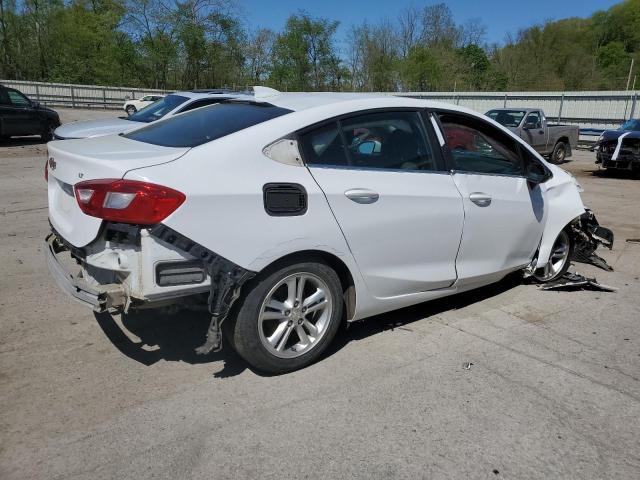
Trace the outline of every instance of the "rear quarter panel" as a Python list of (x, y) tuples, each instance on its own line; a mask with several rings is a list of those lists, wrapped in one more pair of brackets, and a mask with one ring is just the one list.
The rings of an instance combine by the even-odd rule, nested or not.
[[(330, 253), (341, 259), (350, 270), (357, 287), (361, 282), (358, 270), (342, 233), (329, 207), (325, 197), (306, 167), (281, 164), (265, 156), (262, 149), (285, 133), (263, 128), (259, 125), (194, 148), (181, 159), (162, 165), (129, 171), (124, 178), (153, 182), (179, 190), (187, 196), (186, 202), (162, 223), (241, 266), (252, 271), (260, 271), (273, 262), (288, 254), (305, 250), (317, 250)], [(263, 187), (266, 183), (294, 183), (302, 185), (307, 192), (308, 206), (306, 214), (298, 216), (271, 216), (264, 210)]]

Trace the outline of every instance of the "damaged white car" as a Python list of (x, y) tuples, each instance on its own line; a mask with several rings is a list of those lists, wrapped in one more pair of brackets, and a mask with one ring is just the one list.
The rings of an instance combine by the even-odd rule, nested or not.
[(463, 108), (416, 99), (348, 94), (286, 94), (258, 88), (253, 101), (230, 101), (163, 120), (128, 134), (49, 143), (48, 174), (50, 233), (47, 239), (48, 265), (58, 284), (73, 297), (99, 311), (123, 311), (176, 304), (207, 304), (213, 318), (201, 354), (221, 347), (222, 333), (248, 363), (262, 372), (284, 372), (307, 366), (322, 354), (343, 320), (352, 321), (496, 282), (512, 271), (522, 270), (542, 281), (556, 280), (566, 271), (576, 242), (594, 249), (600, 241), (610, 246), (613, 239), (584, 208), (574, 177), (542, 159), (530, 146), (490, 119)]

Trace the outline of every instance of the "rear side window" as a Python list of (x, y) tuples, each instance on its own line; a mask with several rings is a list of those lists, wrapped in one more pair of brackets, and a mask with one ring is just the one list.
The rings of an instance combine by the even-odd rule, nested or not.
[(364, 114), (344, 119), (322, 126), (301, 135), (301, 143), (306, 163), (310, 165), (335, 166), (347, 166), (357, 168), (397, 170), (439, 170), (418, 111), (390, 111)]
[(338, 127), (337, 122), (334, 122), (301, 135), (301, 143), (305, 159), (308, 164), (328, 166), (345, 166), (349, 164)]
[(255, 125), (291, 112), (290, 110), (266, 104), (241, 103), (223, 103), (195, 110), (185, 115), (179, 115), (124, 135), (126, 138), (156, 145), (170, 147), (194, 147), (217, 139)]
[(507, 134), (489, 124), (468, 116), (450, 113), (440, 113), (440, 119), (453, 162), (453, 169), (462, 172), (508, 175), (523, 175), (523, 169), (518, 147), (516, 141)]
[(401, 170), (437, 170), (433, 152), (426, 138), (418, 112), (384, 112), (367, 114), (346, 119), (340, 122), (347, 148), (352, 164), (356, 167)]

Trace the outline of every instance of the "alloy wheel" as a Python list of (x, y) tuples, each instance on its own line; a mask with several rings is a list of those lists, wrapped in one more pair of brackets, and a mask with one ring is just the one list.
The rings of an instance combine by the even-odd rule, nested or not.
[(534, 273), (534, 276), (537, 280), (545, 282), (555, 278), (562, 271), (569, 260), (570, 248), (570, 243), (569, 234), (563, 230), (558, 236), (552, 248), (549, 260), (545, 265)]
[(288, 276), (280, 281), (270, 290), (261, 306), (258, 322), (260, 340), (269, 353), (279, 358), (294, 358), (306, 354), (316, 346), (327, 331), (331, 320), (333, 299), (328, 285), (319, 277), (310, 273), (297, 273)]

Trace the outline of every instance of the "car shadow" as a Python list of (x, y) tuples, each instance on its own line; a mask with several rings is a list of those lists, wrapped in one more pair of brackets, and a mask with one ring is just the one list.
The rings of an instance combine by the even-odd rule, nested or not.
[[(122, 354), (142, 364), (149, 366), (161, 361), (180, 361), (191, 364), (199, 364), (223, 361), (224, 365), (221, 371), (214, 374), (215, 378), (225, 378), (237, 375), (248, 369), (261, 376), (270, 376), (254, 370), (246, 364), (227, 342), (223, 342), (223, 350), (205, 355), (197, 355), (194, 349), (204, 342), (210, 318), (206, 312), (184, 311), (172, 314), (151, 310), (143, 311), (116, 316), (106, 313), (95, 313), (95, 319), (107, 337)], [(395, 328), (405, 328), (412, 323), (447, 311), (454, 310), (491, 298), (522, 284), (522, 276), (518, 273), (509, 276), (497, 283), (471, 291), (427, 302), (368, 318), (364, 321), (345, 323), (339, 330), (334, 340), (320, 360), (330, 357), (352, 342), (356, 342)]]
[(609, 178), (623, 179), (636, 180), (640, 178), (640, 172), (636, 171), (612, 169), (598, 169), (591, 172), (593, 176)]

